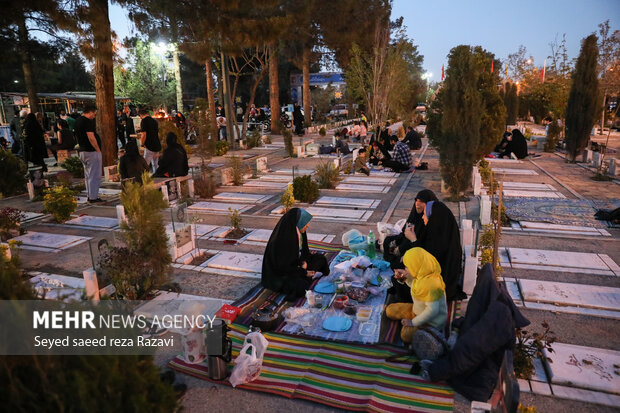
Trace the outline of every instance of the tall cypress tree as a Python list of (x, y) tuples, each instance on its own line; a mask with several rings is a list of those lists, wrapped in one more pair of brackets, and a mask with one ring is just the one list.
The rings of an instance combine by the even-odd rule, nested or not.
[(480, 128), (483, 111), (483, 105), (482, 98), (478, 89), (478, 65), (472, 53), (470, 46), (461, 45), (452, 49), (449, 56), (448, 68), (443, 86), (437, 94), (427, 125), (427, 129), (431, 144), (438, 150), (440, 157), (440, 168), (442, 177), (448, 186), (453, 199), (458, 199), (461, 192), (465, 190), (469, 183), (469, 179), (480, 139)]
[(598, 48), (596, 35), (592, 34), (583, 40), (581, 49), (572, 78), (572, 83), (566, 113), (566, 133), (567, 155), (568, 160), (574, 162), (576, 157), (587, 145), (599, 106), (599, 97), (597, 71)]

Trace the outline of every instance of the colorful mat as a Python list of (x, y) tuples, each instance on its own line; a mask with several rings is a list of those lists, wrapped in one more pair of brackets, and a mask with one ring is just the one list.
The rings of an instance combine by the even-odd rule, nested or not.
[[(378, 412), (432, 412), (453, 411), (454, 395), (452, 389), (444, 383), (431, 383), (409, 373), (411, 362), (386, 362), (385, 358), (403, 351), (389, 346), (370, 346), (346, 344), (306, 339), (273, 333), (264, 333), (270, 344), (265, 354), (261, 375), (255, 381), (237, 387), (244, 389), (274, 394), (289, 398), (305, 399), (337, 408), (353, 411)], [(168, 365), (175, 370), (209, 381), (206, 364), (187, 364), (177, 356)], [(237, 356), (248, 328), (233, 323), (229, 335), (233, 343), (233, 359)], [(233, 370), (231, 362), (228, 369)], [(219, 383), (230, 384), (226, 381)]]

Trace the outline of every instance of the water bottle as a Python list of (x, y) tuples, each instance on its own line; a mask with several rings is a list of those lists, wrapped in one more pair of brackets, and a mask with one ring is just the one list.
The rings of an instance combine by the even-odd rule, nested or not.
[(367, 256), (371, 259), (375, 258), (376, 254), (375, 240), (376, 242), (375, 236), (372, 230), (370, 230), (368, 234), (367, 243), (368, 243), (367, 252)]

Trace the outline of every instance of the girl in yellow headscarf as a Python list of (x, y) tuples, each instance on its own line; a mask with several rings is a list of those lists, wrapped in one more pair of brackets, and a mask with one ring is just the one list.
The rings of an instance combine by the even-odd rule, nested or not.
[(407, 251), (403, 257), (403, 262), (406, 269), (395, 269), (395, 278), (400, 282), (406, 283), (411, 289), (411, 294), (413, 301), (413, 305), (409, 303), (394, 303), (387, 306), (386, 311), (387, 317), (393, 320), (401, 320), (402, 325), (401, 336), (403, 342), (410, 343), (416, 330), (423, 325), (430, 325), (443, 332), (447, 316), (447, 307), (445, 291), (445, 285), (441, 276), (441, 268), (435, 257), (423, 249), (416, 247)]

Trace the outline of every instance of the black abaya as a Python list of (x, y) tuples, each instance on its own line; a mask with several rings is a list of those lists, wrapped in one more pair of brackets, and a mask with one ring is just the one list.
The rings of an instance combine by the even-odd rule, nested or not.
[[(288, 294), (289, 298), (294, 299), (303, 296), (312, 283), (312, 278), (307, 276), (307, 271), (319, 271), (326, 275), (330, 273), (326, 258), (321, 254), (313, 254), (309, 251), (306, 232), (301, 233), (302, 241), (300, 251), (298, 234), (296, 226), (301, 212), (299, 208), (291, 208), (279, 221), (273, 231), (267, 244), (263, 258), (261, 283), (264, 287), (274, 291)], [(307, 263), (307, 269), (302, 268), (303, 261)]]

